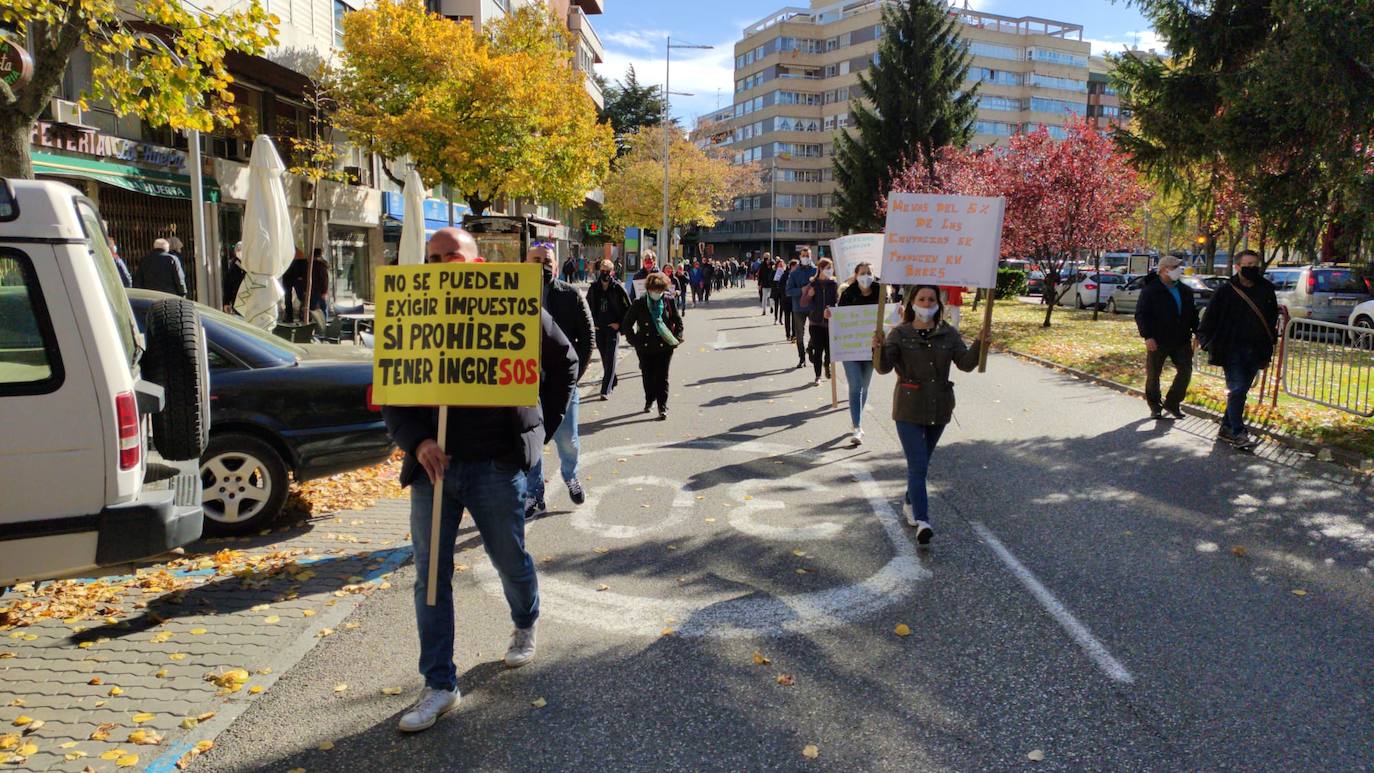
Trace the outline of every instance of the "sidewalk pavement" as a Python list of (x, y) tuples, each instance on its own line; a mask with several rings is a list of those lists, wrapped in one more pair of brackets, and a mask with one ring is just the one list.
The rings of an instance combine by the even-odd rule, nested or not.
[(64, 581), (35, 595), (22, 586), (0, 599), (0, 761), (7, 769), (73, 771), (135, 768), (161, 772), (175, 769), (179, 760), (209, 748), (202, 743), (226, 727), (322, 638), (333, 633), (370, 592), (390, 587), (389, 576), (410, 557), (407, 501), (390, 500), (367, 509), (323, 517), (248, 538), (209, 540), (192, 545), (185, 557), (122, 577)]

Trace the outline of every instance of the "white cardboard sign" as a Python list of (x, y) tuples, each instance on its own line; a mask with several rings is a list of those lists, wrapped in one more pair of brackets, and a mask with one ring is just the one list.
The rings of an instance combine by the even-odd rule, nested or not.
[(892, 193), (889, 197), (881, 275), (885, 282), (904, 285), (927, 284), (987, 288), (995, 287), (1005, 201), (1002, 197), (979, 197), (952, 195)]
[(869, 262), (875, 267), (874, 272), (878, 274), (877, 268), (883, 260), (884, 233), (861, 233), (830, 240), (830, 247), (837, 270), (837, 275), (842, 281), (853, 275), (855, 266), (861, 262)]
[[(829, 323), (830, 349), (832, 362), (859, 361), (872, 360), (872, 342), (878, 319), (878, 306), (875, 304), (832, 307)], [(892, 326), (890, 318), (884, 328)]]

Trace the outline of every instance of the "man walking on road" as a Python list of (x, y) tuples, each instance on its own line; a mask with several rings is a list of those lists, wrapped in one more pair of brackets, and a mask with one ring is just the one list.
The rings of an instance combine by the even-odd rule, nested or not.
[[(587, 302), (576, 288), (568, 282), (556, 279), (554, 274), (557, 261), (552, 248), (546, 245), (538, 245), (530, 249), (526, 262), (543, 264), (544, 294), (544, 307), (572, 345), (579, 359), (577, 381), (581, 380), (589, 364), (593, 343), (593, 317)], [(580, 443), (578, 431), (579, 411), (579, 393), (574, 387), (567, 404), (564, 419), (553, 438), (560, 461), (560, 470), (574, 505), (581, 505), (585, 500), (585, 493), (577, 477)], [(528, 475), (528, 489), (525, 516), (527, 521), (542, 516), (546, 511), (542, 454), (536, 460)]]
[(1251, 450), (1259, 443), (1246, 430), (1244, 423), (1245, 402), (1256, 375), (1267, 367), (1273, 355), (1279, 311), (1274, 285), (1263, 277), (1260, 255), (1252, 250), (1245, 250), (1237, 255), (1238, 274), (1216, 291), (1205, 312), (1197, 335), (1209, 355), (1209, 364), (1223, 366), (1227, 390), (1227, 404), (1218, 437), (1242, 450)]
[(791, 302), (793, 318), (793, 328), (798, 356), (797, 370), (806, 365), (805, 333), (810, 305), (802, 302), (802, 291), (816, 274), (809, 248), (803, 247), (800, 251), (800, 265), (787, 276), (786, 293)]
[[(575, 385), (578, 364), (574, 351), (549, 314), (541, 314), (541, 408), (451, 408), (445, 450), (437, 443), (438, 409), (426, 407), (383, 407), (383, 415), (390, 435), (405, 455), (399, 482), (411, 488), (411, 529), (416, 577), (414, 599), (420, 643), (419, 669), (426, 683), (413, 706), (399, 719), (399, 729), (407, 733), (426, 729), (460, 702), (454, 658), (453, 553), (463, 509), (471, 513), (486, 551), (501, 580), (515, 627), (503, 662), (512, 669), (529, 663), (535, 655), (539, 598), (536, 568), (524, 544), (526, 473), (539, 458), (543, 445), (558, 428)], [(477, 242), (468, 232), (450, 227), (437, 230), (426, 247), (432, 262), (477, 262), (480, 258)], [(426, 605), (434, 484), (442, 478), (444, 482), (438, 552), (436, 606)]]
[(600, 390), (600, 398), (605, 401), (617, 385), (616, 371), (618, 346), (620, 338), (620, 323), (630, 306), (630, 299), (623, 285), (615, 280), (614, 265), (610, 260), (602, 260), (598, 274), (588, 290), (587, 301), (592, 312), (597, 349), (602, 363), (603, 375)]
[[(1138, 301), (1135, 318), (1139, 333), (1144, 340), (1147, 353), (1145, 395), (1152, 420), (1167, 421), (1182, 419), (1181, 404), (1186, 395), (1191, 376), (1193, 355), (1197, 347), (1194, 337), (1198, 328), (1198, 318), (1191, 288), (1181, 282), (1184, 271), (1181, 260), (1171, 254), (1160, 258), (1157, 274), (1148, 279)], [(1166, 360), (1174, 364), (1175, 376), (1168, 392), (1161, 402), (1161, 375)]]
[(169, 240), (160, 238), (154, 240), (152, 252), (141, 259), (133, 275), (133, 283), (135, 287), (168, 293), (182, 297), (186, 297), (188, 293), (183, 268), (178, 258), (170, 252)]

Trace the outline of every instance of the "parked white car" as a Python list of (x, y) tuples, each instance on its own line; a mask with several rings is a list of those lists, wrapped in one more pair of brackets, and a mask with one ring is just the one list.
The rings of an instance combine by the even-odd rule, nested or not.
[(1363, 342), (1363, 348), (1374, 350), (1374, 299), (1359, 304), (1353, 308), (1348, 318), (1347, 324), (1358, 329), (1355, 340)]
[(1126, 283), (1126, 277), (1121, 274), (1106, 272), (1075, 274), (1071, 279), (1072, 285), (1061, 294), (1058, 300), (1059, 305), (1072, 306), (1081, 309), (1093, 306), (1105, 307), (1114, 293)]
[(0, 179), (0, 428), (0, 589), (17, 582), (84, 574), (160, 554), (199, 538), (203, 519), (198, 461), (208, 435), (208, 376), (204, 340), (193, 303), (173, 298), (149, 313), (147, 338), (138, 332), (96, 206), (75, 189), (62, 183)]

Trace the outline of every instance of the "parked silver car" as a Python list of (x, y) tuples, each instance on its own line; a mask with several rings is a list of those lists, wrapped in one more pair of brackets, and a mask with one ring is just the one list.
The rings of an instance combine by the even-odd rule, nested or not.
[[(1151, 275), (1133, 277), (1121, 288), (1117, 290), (1107, 302), (1106, 309), (1109, 313), (1135, 314), (1139, 297)], [(1193, 291), (1194, 305), (1200, 312), (1209, 303), (1215, 291), (1229, 280), (1222, 276), (1200, 275), (1184, 276), (1181, 281)]]
[(1361, 277), (1351, 268), (1314, 266), (1296, 267), (1280, 267), (1271, 267), (1264, 275), (1275, 285), (1278, 302), (1293, 319), (1309, 319), (1346, 325), (1354, 307), (1372, 298), (1369, 279)]

